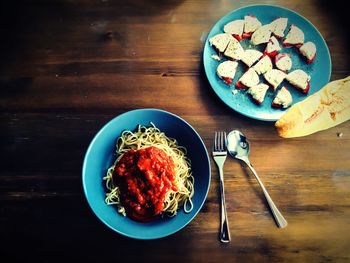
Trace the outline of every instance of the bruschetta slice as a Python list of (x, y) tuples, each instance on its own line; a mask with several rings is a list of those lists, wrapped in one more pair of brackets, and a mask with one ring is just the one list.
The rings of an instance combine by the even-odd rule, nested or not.
[(244, 18), (244, 29), (242, 37), (245, 38), (250, 38), (253, 33), (260, 27), (262, 26), (261, 22), (258, 20), (256, 16), (252, 15), (246, 15)]
[(236, 73), (238, 62), (234, 61), (227, 60), (219, 64), (217, 68), (217, 74), (219, 78), (223, 80), (226, 84), (230, 85), (232, 82)]
[(270, 70), (272, 70), (273, 67), (272, 62), (270, 57), (266, 55), (264, 55), (253, 67), (253, 68), (257, 73), (258, 75), (263, 74)]
[(218, 55), (222, 55), (230, 42), (233, 38), (230, 34), (223, 33), (219, 33), (221, 34), (218, 34), (209, 39), (209, 41), (210, 45), (214, 47), (214, 48), (218, 54)]
[(281, 48), (279, 43), (275, 36), (271, 36), (271, 37), (268, 42), (265, 50), (264, 53), (272, 58), (276, 56), (279, 50), (280, 52)]
[(252, 49), (248, 49), (246, 50), (245, 50), (243, 55), (241, 59), (248, 67), (250, 67), (256, 62), (263, 56), (263, 53), (257, 50)]
[(277, 68), (277, 69), (281, 70), (285, 72), (289, 71), (292, 67), (292, 60), (289, 54), (285, 53), (280, 53), (276, 55), (275, 60), (275, 64)]
[(232, 39), (228, 45), (224, 53), (224, 55), (228, 58), (232, 60), (241, 60), (244, 55), (244, 50), (238, 40), (234, 38), (232, 38)]
[(288, 18), (286, 18), (280, 17), (271, 22), (270, 24), (272, 32), (272, 33), (276, 38), (281, 39), (284, 37), (284, 33), (287, 26), (288, 20)]
[(304, 43), (299, 49), (300, 54), (304, 56), (307, 62), (307, 63), (311, 63), (315, 60), (316, 54), (316, 46), (313, 42), (309, 41), (309, 42)]
[(235, 84), (235, 86), (239, 89), (247, 89), (254, 86), (258, 84), (260, 80), (258, 75), (253, 68), (249, 68), (241, 77)]
[(285, 78), (287, 74), (282, 71), (277, 69), (273, 69), (271, 70), (266, 72), (264, 75), (265, 80), (269, 83), (274, 91), (275, 91)]
[(256, 45), (262, 44), (263, 43), (267, 43), (269, 40), (271, 36), (272, 31), (271, 30), (270, 24), (268, 24), (260, 27), (252, 34), (251, 39), (251, 44)]
[(228, 23), (224, 26), (224, 32), (230, 34), (234, 37), (239, 41), (243, 38), (242, 37), (245, 21), (241, 19), (237, 20), (235, 20)]
[(256, 104), (261, 105), (263, 102), (265, 98), (267, 91), (269, 88), (269, 86), (267, 84), (261, 83), (260, 84), (253, 86), (252, 87), (248, 89), (247, 93), (251, 95), (251, 97)]
[(298, 69), (287, 74), (286, 79), (290, 84), (305, 94), (306, 94), (309, 92), (310, 86), (310, 82), (311, 78), (305, 71)]
[(304, 42), (304, 34), (302, 30), (296, 26), (295, 25), (291, 25), (291, 26), (288, 33), (283, 42), (282, 45), (288, 47), (292, 46), (296, 46), (298, 49)]
[(273, 101), (272, 102), (272, 107), (279, 108), (285, 108), (289, 107), (292, 103), (293, 101), (291, 93), (289, 92), (287, 88), (283, 86), (277, 93)]

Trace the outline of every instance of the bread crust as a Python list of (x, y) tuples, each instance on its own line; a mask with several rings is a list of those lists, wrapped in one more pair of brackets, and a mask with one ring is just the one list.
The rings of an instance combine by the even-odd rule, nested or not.
[(292, 106), (275, 124), (275, 126), (279, 135), (284, 138), (288, 138), (304, 136), (323, 130), (333, 127), (350, 119), (350, 75), (346, 78), (330, 82), (317, 92), (300, 102)]

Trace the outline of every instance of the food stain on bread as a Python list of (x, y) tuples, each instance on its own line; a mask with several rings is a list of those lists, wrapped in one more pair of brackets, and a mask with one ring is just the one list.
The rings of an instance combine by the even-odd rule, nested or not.
[(287, 138), (304, 136), (323, 130), (333, 127), (350, 119), (350, 75), (346, 78), (330, 82), (320, 90), (304, 100), (292, 106), (275, 124), (278, 134), (282, 137)]

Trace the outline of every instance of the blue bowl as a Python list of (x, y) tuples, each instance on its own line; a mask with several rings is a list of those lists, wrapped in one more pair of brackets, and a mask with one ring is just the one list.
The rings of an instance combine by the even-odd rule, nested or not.
[[(83, 165), (82, 178), (85, 195), (90, 206), (98, 218), (111, 229), (121, 234), (131, 238), (147, 240), (161, 238), (173, 234), (186, 226), (198, 214), (206, 199), (210, 184), (210, 164), (208, 154), (205, 146), (199, 135), (189, 123), (174, 114), (162, 110), (154, 109), (140, 109), (127, 112), (116, 117), (106, 124), (96, 135), (90, 144), (86, 153)], [(188, 152), (188, 156), (192, 163), (192, 170), (195, 181), (194, 185), (193, 210), (188, 214), (184, 212), (182, 206), (179, 210), (177, 215), (173, 217), (164, 217), (148, 223), (141, 223), (119, 214), (115, 206), (105, 204), (105, 193), (106, 195), (105, 183), (102, 178), (105, 176), (107, 170), (114, 162), (115, 142), (123, 130), (135, 130), (138, 124), (149, 126), (151, 121), (154, 124), (169, 137), (175, 138), (181, 146), (187, 147)]]

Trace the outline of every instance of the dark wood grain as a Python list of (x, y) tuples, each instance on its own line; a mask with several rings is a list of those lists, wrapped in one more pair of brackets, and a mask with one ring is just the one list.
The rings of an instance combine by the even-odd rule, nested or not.
[[(278, 137), (272, 123), (253, 120), (237, 114), (222, 103), (212, 90), (205, 76), (202, 64), (202, 51), (205, 39), (213, 24), (226, 13), (236, 8), (260, 1), (140, 1), (136, 0), (122, 1), (50, 1), (33, 0), (29, 1), (3, 1), (0, 5), (0, 27), (1, 31), (0, 52), (0, 215), (1, 257), (3, 262), (62, 262), (75, 260), (97, 262), (107, 261), (188, 262), (350, 262), (350, 123), (346, 122), (334, 128), (305, 137), (287, 140)], [(81, 170), (85, 151), (96, 132), (108, 121), (119, 114), (132, 109), (149, 107), (164, 109), (183, 117), (197, 130), (210, 152), (214, 130), (240, 129), (250, 138), (252, 146), (250, 159), (275, 202), (289, 222), (289, 226), (282, 230), (277, 228), (267, 207), (258, 184), (243, 165), (231, 159), (225, 163), (225, 181), (228, 214), (232, 239), (231, 244), (221, 244), (218, 239), (219, 221), (219, 195), (218, 172), (211, 159), (212, 180), (208, 197), (200, 213), (187, 227), (171, 236), (159, 240), (142, 241), (126, 238), (111, 231), (96, 218), (88, 206), (84, 196), (81, 181)], [(349, 75), (349, 31), (344, 8), (340, 1), (297, 0), (293, 1), (266, 1), (290, 8), (307, 17), (319, 30), (328, 44), (333, 62), (332, 79), (338, 79)]]

